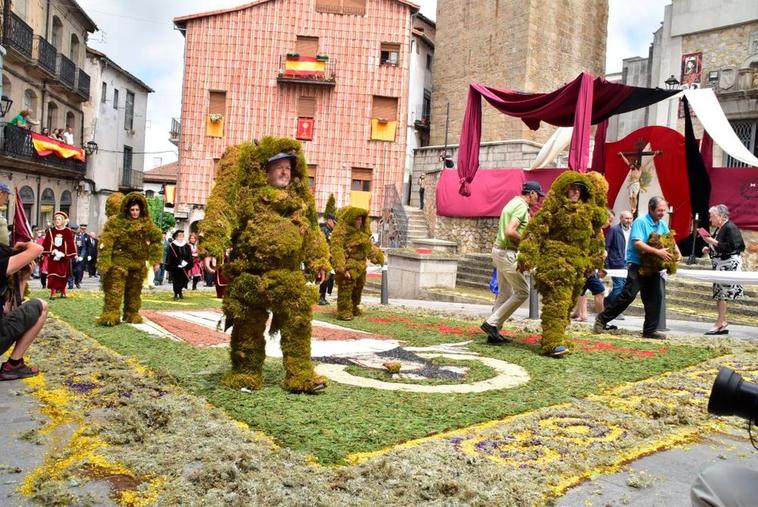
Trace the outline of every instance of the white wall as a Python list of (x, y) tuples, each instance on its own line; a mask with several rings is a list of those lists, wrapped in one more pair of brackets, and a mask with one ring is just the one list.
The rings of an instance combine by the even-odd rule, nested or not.
[(410, 181), (413, 173), (414, 159), (414, 150), (421, 146), (420, 137), (414, 125), (414, 121), (422, 119), (423, 112), (423, 105), (424, 89), (432, 92), (432, 71), (426, 68), (427, 55), (433, 55), (433, 50), (416, 35), (412, 36), (411, 49), (409, 57), (409, 82), (408, 105), (407, 151), (405, 163), (404, 182), (404, 189), (398, 189), (401, 195), (403, 203), (407, 202), (409, 187), (415, 191), (414, 183)]

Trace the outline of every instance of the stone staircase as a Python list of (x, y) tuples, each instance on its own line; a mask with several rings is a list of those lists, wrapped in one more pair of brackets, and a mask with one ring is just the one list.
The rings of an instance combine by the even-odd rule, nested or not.
[(403, 206), (405, 213), (408, 218), (408, 224), (407, 241), (409, 246), (413, 240), (429, 238), (427, 223), (423, 210), (418, 209), (417, 207)]
[(492, 258), (491, 254), (484, 254), (472, 253), (461, 256), (458, 265), (456, 281), (456, 287), (463, 287), (477, 289), (488, 289), (492, 274), (493, 268)]

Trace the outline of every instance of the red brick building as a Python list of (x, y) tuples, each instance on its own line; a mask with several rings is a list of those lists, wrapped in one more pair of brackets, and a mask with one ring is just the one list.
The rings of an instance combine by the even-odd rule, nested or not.
[(177, 219), (199, 220), (214, 179), (214, 161), (220, 158), (227, 146), (269, 135), (296, 137), (302, 140), (319, 211), (333, 192), (339, 205), (369, 203), (372, 216), (381, 213), (385, 184), (393, 184), (401, 192), (405, 154), (409, 55), (412, 15), (418, 8), (407, 0), (260, 0), (237, 7), (175, 18), (174, 23), (185, 36), (185, 64), (181, 119), (177, 197)]

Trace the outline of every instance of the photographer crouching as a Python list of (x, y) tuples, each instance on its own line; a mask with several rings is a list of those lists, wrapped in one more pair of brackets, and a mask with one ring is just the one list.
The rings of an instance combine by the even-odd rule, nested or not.
[[(691, 500), (694, 507), (745, 507), (758, 505), (758, 471), (742, 465), (727, 463), (719, 463), (708, 467), (699, 474), (691, 488)], [(751, 431), (752, 425), (758, 423), (758, 384), (747, 382), (736, 372), (723, 366), (713, 384), (708, 406), (708, 412), (715, 415), (729, 416), (736, 415), (749, 421), (748, 430), (752, 445), (756, 447)]]
[(42, 246), (32, 242), (18, 243), (12, 248), (0, 244), (0, 300), (2, 304), (0, 319), (0, 356), (13, 346), (9, 359), (0, 366), (0, 381), (16, 380), (36, 375), (38, 370), (24, 364), (24, 355), (42, 328), (47, 318), (47, 303), (36, 298), (23, 303), (23, 295), (34, 266), (34, 259), (42, 254)]

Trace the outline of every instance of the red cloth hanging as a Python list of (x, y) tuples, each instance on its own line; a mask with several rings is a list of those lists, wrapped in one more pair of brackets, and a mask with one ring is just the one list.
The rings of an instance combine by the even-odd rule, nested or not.
[(605, 147), (608, 125), (608, 120), (606, 119), (597, 125), (594, 142), (594, 146), (591, 166), (593, 170), (605, 174), (606, 159), (605, 156)]
[(15, 245), (17, 243), (22, 243), (32, 241), (32, 235), (27, 217), (23, 208), (23, 202), (20, 196), (18, 188), (16, 188), (16, 194), (13, 231), (11, 245)]
[(588, 144), (590, 127), (614, 115), (645, 107), (673, 95), (679, 91), (635, 87), (608, 82), (601, 78), (592, 79), (590, 74), (582, 73), (575, 80), (552, 92), (529, 94), (507, 89), (500, 90), (479, 84), (470, 85), (460, 140), (457, 165), (461, 195), (470, 196), (470, 185), (479, 167), (479, 148), (481, 137), (481, 97), (485, 98), (492, 106), (507, 115), (520, 118), (531, 130), (537, 130), (542, 121), (557, 126), (574, 126), (570, 155), (570, 164), (576, 171), (586, 171), (589, 154)]

